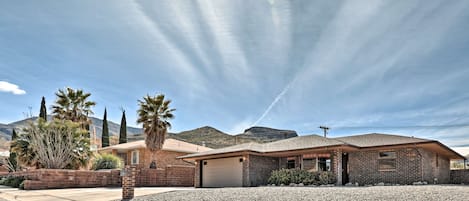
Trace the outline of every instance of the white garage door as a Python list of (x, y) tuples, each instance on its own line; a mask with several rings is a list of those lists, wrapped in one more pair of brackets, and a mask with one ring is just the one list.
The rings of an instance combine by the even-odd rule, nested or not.
[(242, 161), (242, 157), (232, 157), (230, 158), (226, 158), (207, 160), (203, 160), (202, 175), (202, 187), (242, 187), (242, 168), (243, 162), (239, 161)]

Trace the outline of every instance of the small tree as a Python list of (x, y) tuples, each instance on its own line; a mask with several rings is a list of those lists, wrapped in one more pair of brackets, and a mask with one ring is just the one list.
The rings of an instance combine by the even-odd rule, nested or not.
[(119, 144), (126, 143), (127, 141), (127, 130), (126, 121), (125, 110), (123, 110), (122, 113), (122, 115), (120, 127)]
[(106, 108), (105, 108), (103, 120), (102, 133), (102, 137), (101, 142), (102, 140), (102, 146), (103, 148), (109, 146), (109, 132), (107, 118), (107, 112)]
[(46, 107), (45, 98), (43, 95), (41, 102), (39, 117), (43, 119), (45, 121), (47, 121), (47, 112)]

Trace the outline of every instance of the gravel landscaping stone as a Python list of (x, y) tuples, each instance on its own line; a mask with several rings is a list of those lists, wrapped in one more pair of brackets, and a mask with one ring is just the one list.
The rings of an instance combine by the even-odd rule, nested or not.
[(211, 201), (232, 201), (243, 200), (266, 201), (271, 201), (296, 200), (300, 201), (313, 200), (363, 200), (367, 201), (384, 200), (453, 200), (469, 200), (469, 186), (453, 185), (426, 185), (414, 186), (383, 186), (361, 187), (329, 187), (325, 188), (313, 187), (262, 187), (240, 188), (226, 188), (200, 189), (184, 191), (177, 191), (137, 197), (132, 200), (137, 201), (148, 201), (152, 200), (167, 201), (194, 201), (198, 200)]

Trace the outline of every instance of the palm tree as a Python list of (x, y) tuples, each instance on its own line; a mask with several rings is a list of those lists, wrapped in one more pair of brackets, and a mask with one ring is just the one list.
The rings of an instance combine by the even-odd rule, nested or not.
[(168, 129), (172, 128), (169, 120), (173, 119), (174, 117), (173, 113), (175, 109), (168, 108), (172, 100), (165, 100), (165, 97), (162, 93), (153, 97), (148, 95), (143, 97), (143, 101), (139, 99), (139, 103), (138, 116), (137, 123), (143, 123), (143, 131), (145, 135), (145, 143), (147, 148), (151, 151), (152, 155), (152, 161), (149, 168), (156, 168), (155, 152), (162, 149)]
[(96, 103), (92, 101), (87, 100), (91, 94), (83, 92), (83, 90), (79, 89), (75, 90), (68, 87), (64, 90), (60, 89), (56, 93), (57, 98), (54, 105), (52, 106), (54, 118), (64, 120), (69, 120), (75, 122), (80, 123), (83, 129), (89, 128), (90, 120), (89, 122), (88, 115), (93, 115), (92, 107), (96, 105)]

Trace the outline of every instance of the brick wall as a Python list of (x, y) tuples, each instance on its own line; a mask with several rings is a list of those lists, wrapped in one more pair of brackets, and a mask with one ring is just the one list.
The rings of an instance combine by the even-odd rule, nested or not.
[(267, 181), (270, 176), (272, 171), (275, 170), (279, 169), (279, 160), (278, 158), (270, 157), (264, 157), (252, 155), (249, 155), (249, 182), (250, 186), (254, 186), (265, 185), (267, 184)]
[[(42, 189), (69, 188), (88, 187), (104, 187), (121, 186), (120, 170), (108, 170), (94, 171), (47, 169), (34, 170), (11, 173), (8, 175), (19, 176), (23, 176), (26, 178), (25, 185), (25, 190)], [(191, 166), (169, 166), (163, 169), (159, 169), (137, 168), (136, 173), (136, 186), (194, 186), (194, 176), (195, 168)]]
[(23, 187), (27, 190), (40, 189), (63, 188), (91, 187), (99, 187), (116, 186), (120, 186), (121, 182), (119, 170), (93, 171), (72, 170), (46, 169), (40, 169), (34, 170), (12, 173), (9, 175), (18, 176), (24, 176), (26, 180)]
[(166, 176), (167, 186), (193, 186), (194, 184), (194, 180), (195, 168), (193, 167), (172, 166), (168, 166), (166, 169)]
[[(401, 149), (386, 149), (386, 151), (396, 151), (396, 170), (392, 171), (378, 171), (378, 164), (379, 150), (369, 150), (349, 153), (349, 174), (350, 182), (354, 183), (357, 182), (361, 185), (368, 184), (374, 184), (382, 182), (386, 183), (407, 184), (411, 184), (417, 181), (425, 181), (429, 183), (436, 181), (439, 183), (449, 183), (449, 159), (440, 156), (437, 158), (435, 153), (419, 148), (403, 148)], [(438, 167), (436, 161), (438, 159)]]
[(469, 169), (464, 169), (460, 170), (451, 170), (450, 173), (450, 183), (455, 184), (460, 184), (464, 183), (465, 184), (469, 184)]
[(136, 182), (136, 186), (185, 186), (189, 187), (190, 186), (194, 186), (194, 176), (195, 168), (191, 166), (169, 166), (164, 169), (157, 169), (141, 168), (137, 169)]

